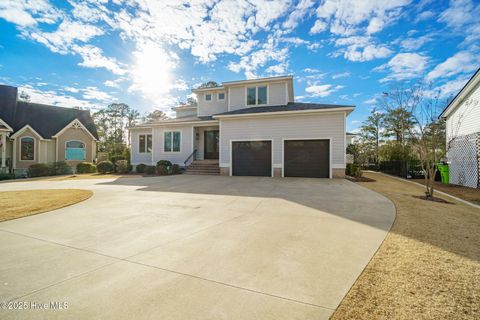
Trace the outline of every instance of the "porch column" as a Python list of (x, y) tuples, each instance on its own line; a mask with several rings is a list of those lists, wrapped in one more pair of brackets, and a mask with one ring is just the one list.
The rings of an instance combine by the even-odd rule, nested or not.
[(1, 164), (1, 168), (5, 168), (6, 166), (6, 135), (4, 132), (2, 135), (1, 133), (2, 144), (1, 159), (2, 157)]

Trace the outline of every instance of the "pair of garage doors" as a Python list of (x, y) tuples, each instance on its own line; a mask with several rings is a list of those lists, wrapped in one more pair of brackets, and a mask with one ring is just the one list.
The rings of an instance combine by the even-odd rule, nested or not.
[[(284, 140), (283, 155), (284, 177), (306, 177), (329, 178), (330, 167), (329, 162), (330, 157), (329, 152), (329, 140)], [(232, 142), (232, 175), (237, 176), (272, 176), (272, 141), (236, 141)]]

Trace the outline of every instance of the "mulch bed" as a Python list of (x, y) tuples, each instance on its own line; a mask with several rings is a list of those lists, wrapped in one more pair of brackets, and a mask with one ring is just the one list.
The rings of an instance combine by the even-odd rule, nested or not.
[(346, 179), (353, 182), (375, 182), (376, 180), (367, 177), (361, 176), (363, 177), (358, 177), (346, 176)]

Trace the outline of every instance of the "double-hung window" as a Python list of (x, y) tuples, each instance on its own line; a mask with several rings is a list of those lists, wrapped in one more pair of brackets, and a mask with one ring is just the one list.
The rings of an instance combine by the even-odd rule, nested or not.
[(150, 134), (141, 134), (143, 135), (139, 135), (139, 152), (142, 153), (151, 153), (152, 149), (152, 135)]
[(247, 105), (263, 105), (267, 104), (267, 87), (265, 86), (259, 86), (255, 87), (251, 87), (247, 88)]
[(165, 132), (164, 133), (164, 152), (180, 152), (181, 138), (181, 132), (177, 131), (167, 131)]
[(211, 101), (212, 99), (212, 94), (208, 93), (206, 94), (205, 95), (205, 101)]

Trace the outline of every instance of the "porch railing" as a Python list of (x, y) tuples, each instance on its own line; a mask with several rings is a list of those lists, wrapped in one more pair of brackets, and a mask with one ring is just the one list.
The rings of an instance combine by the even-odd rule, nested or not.
[(187, 158), (184, 162), (184, 166), (186, 167), (189, 162), (192, 161), (196, 160), (197, 149), (195, 149)]

